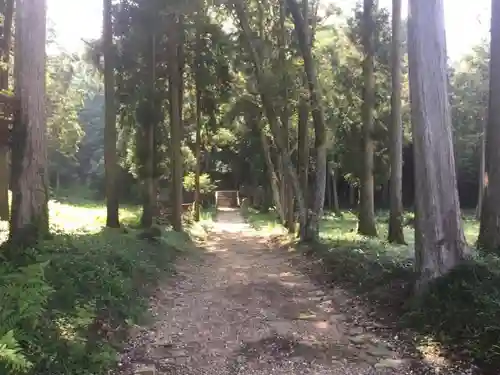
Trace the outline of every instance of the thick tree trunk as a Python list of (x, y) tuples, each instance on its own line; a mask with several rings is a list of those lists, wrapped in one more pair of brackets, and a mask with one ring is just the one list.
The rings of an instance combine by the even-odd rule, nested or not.
[(107, 212), (106, 227), (119, 228), (119, 212), (118, 185), (117, 181), (118, 177), (117, 142), (116, 117), (114, 63), (113, 29), (111, 9), (111, 0), (104, 0), (103, 9), (103, 32), (104, 54), (104, 75), (105, 97), (105, 119), (104, 146), (106, 198)]
[(290, 179), (291, 186), (294, 192), (297, 203), (300, 225), (306, 227), (307, 225), (307, 208), (303, 193), (302, 193), (296, 172), (293, 165), (292, 160), (288, 152), (282, 130), (278, 123), (276, 113), (271, 100), (266, 90), (264, 82), (264, 74), (262, 62), (253, 41), (252, 34), (244, 6), (241, 0), (231, 0), (234, 7), (248, 47), (248, 49), (254, 64), (254, 70), (257, 83), (264, 110), (270, 126), (276, 146), (281, 154), (285, 166), (286, 172)]
[(45, 55), (46, 35), (46, 2), (41, 0), (24, 0), (17, 3), (16, 15), (15, 86), (16, 97), (20, 99), (20, 107), (16, 117), (14, 128), (14, 145), (12, 155), (12, 189), (13, 195), (10, 225), (10, 241), (14, 244), (24, 246), (31, 246), (39, 239), (48, 234), (49, 228), (48, 205), (48, 185), (46, 119), (45, 75), (46, 59)]
[(363, 153), (362, 174), (360, 177), (360, 192), (358, 232), (363, 235), (372, 236), (377, 236), (374, 208), (374, 144), (373, 140), (374, 124), (374, 119), (373, 115), (375, 100), (374, 75), (374, 54), (375, 22), (373, 17), (374, 7), (373, 0), (364, 0), (363, 17), (363, 25), (362, 38), (364, 50), (363, 72), (364, 80), (364, 89), (362, 110), (363, 126)]
[(305, 233), (306, 240), (317, 240), (319, 237), (319, 225), (323, 212), (326, 186), (327, 164), (327, 148), (326, 129), (322, 104), (320, 89), (317, 79), (316, 70), (312, 54), (312, 50), (309, 26), (306, 22), (304, 16), (295, 0), (288, 0), (289, 8), (293, 18), (300, 48), (304, 62), (304, 66), (310, 97), (311, 110), (315, 132), (316, 169), (315, 174), (315, 190), (311, 217), (309, 218), (308, 233)]
[(462, 227), (455, 171), (455, 164), (452, 141), (451, 116), (447, 88), (447, 68), (443, 4), (442, 0), (423, 1), (419, 0), (410, 0), (408, 29), (409, 41), (409, 61), (411, 108), (415, 161), (415, 182), (416, 214), (415, 247), (416, 269), (419, 274), (417, 290), (421, 291), (432, 280), (445, 274), (460, 263), (469, 253)]
[(487, 181), (485, 185), (480, 225), (480, 231), (478, 239), (478, 244), (481, 248), (500, 253), (500, 146), (500, 45), (500, 1), (492, 1), (490, 64), (490, 76), (488, 117), (486, 132), (485, 161)]
[[(3, 65), (0, 68), (0, 90), (9, 90), (9, 76), (10, 58), (14, 3), (14, 0), (6, 0), (1, 3), (1, 13), (4, 17), (2, 28), (1, 60)], [(9, 189), (9, 146), (0, 146), (0, 220), (9, 220), (9, 211), (10, 211), (8, 195)]]
[(391, 139), (390, 148), (390, 162), (391, 166), (390, 187), (390, 212), (388, 238), (389, 242), (401, 244), (405, 244), (403, 229), (403, 216), (402, 191), (402, 177), (403, 157), (402, 153), (403, 137), (401, 110), (401, 59), (402, 55), (401, 40), (401, 0), (393, 0), (392, 23), (392, 62), (391, 66), (392, 74), (391, 117), (391, 122), (390, 135)]
[(170, 117), (171, 132), (170, 143), (172, 167), (172, 225), (175, 231), (182, 232), (182, 224), (183, 176), (183, 163), (181, 150), (182, 132), (182, 112), (181, 107), (182, 97), (181, 93), (182, 83), (182, 70), (179, 53), (180, 51), (179, 43), (181, 42), (181, 25), (178, 15), (174, 14), (171, 16), (169, 28), (170, 58), (168, 66), (169, 70), (170, 113)]

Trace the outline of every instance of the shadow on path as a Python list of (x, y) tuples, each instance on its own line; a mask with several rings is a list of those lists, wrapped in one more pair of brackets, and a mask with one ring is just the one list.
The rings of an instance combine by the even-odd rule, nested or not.
[(350, 302), (342, 289), (323, 290), (290, 264), (289, 253), (271, 250), (267, 245), (269, 238), (258, 233), (247, 225), (237, 210), (226, 210), (219, 212), (201, 257), (187, 257), (177, 264), (177, 276), (160, 286), (150, 307), (155, 321), (151, 327), (140, 330), (123, 355), (122, 362), (123, 373), (140, 373), (150, 375), (153, 369), (160, 374), (204, 375), (301, 374), (333, 375), (338, 374), (410, 374), (411, 359), (400, 357), (396, 350), (374, 333), (354, 323), (348, 323), (348, 318), (339, 307)]

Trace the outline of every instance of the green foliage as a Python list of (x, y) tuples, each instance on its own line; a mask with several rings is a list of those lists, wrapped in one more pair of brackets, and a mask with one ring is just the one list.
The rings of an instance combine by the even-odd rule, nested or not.
[(62, 375), (66, 374), (87, 375), (106, 374), (116, 361), (116, 355), (128, 324), (136, 323), (148, 309), (148, 293), (161, 276), (167, 273), (178, 248), (187, 246), (185, 237), (171, 239), (169, 233), (163, 232), (157, 245), (138, 239), (134, 230), (107, 230), (102, 228), (102, 221), (105, 216), (105, 208), (95, 204), (79, 206), (51, 202), (51, 213), (55, 237), (22, 254), (16, 262), (24, 265), (18, 268), (4, 262), (0, 267), (0, 372), (12, 374)]
[(497, 370), (500, 365), (500, 324), (497, 319), (500, 314), (500, 258), (490, 255), (478, 255), (475, 259), (455, 269), (445, 277), (436, 281), (425, 294), (412, 301), (411, 308), (405, 317), (405, 323), (409, 326), (415, 328), (423, 335), (435, 337), (444, 348), (454, 350), (464, 357), (472, 358), (485, 369)]
[[(210, 175), (206, 173), (200, 174), (200, 194), (207, 194), (211, 193), (216, 190), (216, 185), (212, 181)], [(186, 191), (192, 192), (195, 191), (195, 173), (191, 172), (184, 176), (184, 180), (183, 184)]]

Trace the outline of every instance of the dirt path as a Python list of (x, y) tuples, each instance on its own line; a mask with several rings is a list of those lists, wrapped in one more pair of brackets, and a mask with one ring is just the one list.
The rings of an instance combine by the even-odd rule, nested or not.
[(180, 260), (177, 269), (178, 275), (160, 288), (153, 305), (153, 313), (157, 322), (149, 330), (138, 337), (133, 349), (124, 354), (123, 368), (130, 362), (129, 372), (146, 375), (157, 374), (205, 375), (296, 374), (357, 374), (404, 374), (405, 361), (401, 359), (374, 335), (357, 326), (349, 326), (346, 317), (336, 307), (343, 297), (341, 291), (331, 291), (329, 295), (288, 264), (286, 254), (268, 249), (265, 238), (245, 224), (238, 212), (224, 212), (219, 215), (206, 246), (206, 252), (200, 258)]

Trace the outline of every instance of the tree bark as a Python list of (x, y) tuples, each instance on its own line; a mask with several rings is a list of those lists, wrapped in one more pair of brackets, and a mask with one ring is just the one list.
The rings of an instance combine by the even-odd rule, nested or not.
[(107, 215), (106, 222), (106, 226), (112, 228), (120, 228), (119, 213), (118, 185), (117, 181), (118, 175), (117, 141), (116, 118), (115, 87), (115, 76), (113, 34), (112, 13), (111, 0), (103, 0), (103, 33), (104, 55), (104, 75), (105, 97), (105, 121), (104, 146), (106, 197)]
[(323, 214), (326, 186), (327, 164), (327, 148), (326, 129), (322, 104), (320, 89), (317, 79), (316, 70), (312, 54), (312, 50), (309, 26), (306, 22), (304, 16), (295, 0), (288, 0), (289, 8), (293, 18), (300, 48), (304, 62), (304, 68), (307, 79), (308, 88), (310, 96), (311, 111), (315, 132), (316, 169), (315, 174), (315, 190), (312, 210), (312, 214), (309, 219), (308, 227), (309, 227), (308, 233), (304, 233), (306, 240), (315, 240), (319, 239), (319, 226), (320, 220)]
[(142, 138), (143, 148), (142, 152), (144, 157), (143, 164), (143, 189), (142, 193), (143, 207), (141, 219), (141, 227), (145, 228), (149, 228), (153, 225), (153, 221), (156, 203), (155, 175), (155, 128), (157, 125), (157, 117), (156, 113), (158, 109), (155, 104), (156, 102), (156, 39), (154, 34), (151, 34), (150, 46), (147, 50), (148, 55), (146, 61), (148, 61), (150, 77), (147, 98), (146, 108), (148, 109), (147, 113), (142, 114), (144, 121), (142, 125)]
[(45, 85), (46, 81), (45, 75), (46, 59), (45, 55), (46, 35), (46, 2), (41, 0), (26, 0), (17, 2), (16, 17), (15, 79), (15, 93), (20, 102), (19, 110), (16, 116), (13, 133), (14, 143), (12, 154), (12, 188), (13, 196), (9, 238), (12, 244), (23, 246), (29, 246), (34, 244), (41, 238), (47, 235), (49, 231), (48, 200), (47, 138)]
[(182, 227), (183, 173), (183, 162), (181, 150), (182, 132), (182, 110), (181, 106), (182, 71), (179, 54), (180, 50), (181, 34), (181, 26), (178, 14), (172, 14), (170, 18), (169, 31), (170, 57), (168, 66), (169, 70), (170, 115), (171, 134), (170, 141), (172, 168), (172, 226), (175, 231), (180, 232), (184, 229)]
[(309, 191), (308, 184), (309, 162), (309, 107), (305, 98), (300, 98), (298, 105), (298, 163), (298, 176), (301, 190), (302, 190), (307, 207), (309, 204)]
[(447, 89), (447, 63), (443, 4), (443, 0), (410, 0), (408, 27), (409, 47), (410, 97), (415, 159), (415, 182), (416, 214), (415, 247), (416, 269), (419, 275), (417, 290), (422, 291), (430, 281), (445, 274), (462, 262), (469, 253), (462, 227), (456, 178), (451, 126), (451, 115)]
[[(2, 29), (1, 62), (2, 60), (3, 65), (0, 72), (0, 90), (9, 90), (9, 78), (10, 56), (11, 47), (12, 31), (14, 4), (14, 0), (7, 0), (2, 2), (2, 7), (1, 12), (4, 17)], [(0, 220), (9, 220), (9, 213), (10, 209), (9, 204), (9, 198), (8, 194), (9, 190), (9, 146), (0, 146)]]
[(368, 236), (377, 236), (374, 207), (374, 178), (373, 174), (374, 166), (374, 144), (373, 140), (374, 124), (374, 120), (373, 116), (375, 100), (374, 77), (374, 50), (375, 22), (373, 16), (375, 6), (372, 0), (364, 0), (363, 17), (363, 25), (362, 38), (364, 50), (363, 72), (364, 80), (364, 89), (362, 110), (363, 128), (363, 154), (362, 173), (360, 177), (360, 192), (358, 233)]
[(483, 118), (481, 141), (480, 154), (480, 163), (478, 181), (478, 200), (476, 210), (476, 219), (479, 220), (481, 219), (482, 208), (485, 188), (486, 168), (486, 154), (485, 156), (486, 150), (486, 129), (487, 127), (486, 122)]
[(500, 70), (500, 2), (492, 0), (491, 19), (490, 66), (489, 101), (486, 134), (485, 157), (485, 162), (487, 180), (484, 193), (480, 224), (480, 231), (478, 239), (478, 244), (481, 248), (498, 253), (500, 253), (500, 149), (499, 145), (500, 137)]
[(393, 0), (392, 23), (392, 62), (391, 66), (392, 74), (392, 92), (391, 99), (390, 158), (391, 169), (390, 182), (390, 212), (388, 236), (388, 241), (392, 243), (405, 244), (403, 228), (402, 180), (403, 154), (402, 156), (403, 136), (401, 109), (401, 59), (402, 55), (401, 40), (401, 0)]
[(202, 100), (201, 83), (201, 63), (202, 43), (200, 25), (198, 24), (196, 28), (196, 44), (195, 59), (194, 63), (195, 67), (195, 73), (196, 115), (196, 128), (195, 151), (196, 164), (195, 167), (195, 186), (194, 209), (194, 220), (198, 222), (200, 219), (200, 186), (201, 164), (201, 137), (202, 117), (201, 98)]
[(338, 173), (335, 167), (331, 169), (332, 190), (331, 192), (332, 196), (332, 209), (336, 216), (341, 216), (342, 214), (340, 208), (338, 194), (337, 185), (338, 181), (337, 176)]
[[(286, 49), (287, 43), (286, 14), (286, 1), (280, 1), (280, 14), (279, 55), (282, 78), (281, 83), (281, 87), (283, 106), (281, 113), (281, 123), (284, 130), (284, 135), (286, 138), (286, 142), (287, 152), (290, 153), (290, 106), (288, 94), (290, 83), (287, 71), (287, 64)], [(286, 186), (290, 186), (289, 177), (285, 172), (282, 176), (283, 203), (284, 215), (284, 226), (288, 229), (289, 233), (295, 233), (295, 223), (294, 200), (293, 191)], [(281, 160), (280, 169), (284, 171), (285, 167), (283, 162)]]

